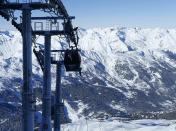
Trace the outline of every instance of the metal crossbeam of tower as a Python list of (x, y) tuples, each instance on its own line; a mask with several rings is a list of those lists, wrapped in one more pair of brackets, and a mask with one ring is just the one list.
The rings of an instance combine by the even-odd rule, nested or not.
[[(31, 10), (43, 9), (43, 10), (48, 12), (51, 13), (55, 14), (56, 16), (60, 16), (60, 15), (64, 17), (65, 20), (67, 25), (66, 24), (67, 28), (65, 29), (67, 29), (65, 33), (66, 33), (68, 41), (74, 42), (73, 43), (76, 47), (78, 42), (78, 37), (76, 36), (75, 31), (76, 30), (73, 26), (69, 15), (66, 9), (61, 0), (41, 0), (43, 1), (39, 0), (37, 3), (36, 1), (34, 2), (31, 0), (27, 1), (29, 2), (25, 2), (33, 9)], [(17, 2), (10, 2), (10, 0), (2, 0), (2, 2), (0, 2), (0, 9), (4, 9), (5, 11), (5, 9), (14, 10), (21, 10), (23, 8), (24, 2), (21, 2), (21, 3), (17, 0), (15, 1)]]

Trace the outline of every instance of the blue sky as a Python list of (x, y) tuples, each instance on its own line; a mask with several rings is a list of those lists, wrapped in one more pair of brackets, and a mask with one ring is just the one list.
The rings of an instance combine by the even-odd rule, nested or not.
[[(152, 27), (150, 28), (156, 27), (171, 28), (175, 28), (176, 26), (176, 0), (62, 0), (68, 10), (69, 14), (71, 15), (75, 15), (76, 17), (75, 24), (83, 28), (102, 27), (114, 26), (133, 27)], [(1, 25), (0, 27), (9, 28), (6, 23), (1, 19), (0, 18)]]
[(103, 27), (116, 25), (118, 26), (137, 27), (135, 26), (142, 27), (164, 27), (169, 28), (176, 27), (176, 0), (63, 0), (70, 13), (76, 15), (77, 19), (76, 20), (77, 24), (84, 27)]

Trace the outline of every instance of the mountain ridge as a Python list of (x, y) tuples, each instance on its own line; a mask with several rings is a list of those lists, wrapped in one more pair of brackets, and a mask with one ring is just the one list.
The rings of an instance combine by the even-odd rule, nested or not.
[[(79, 35), (80, 39), (79, 46), (81, 50), (82, 62), (82, 77), (74, 73), (65, 73), (64, 68), (62, 73), (63, 77), (62, 76), (63, 97), (72, 110), (76, 112), (79, 117), (100, 118), (123, 117), (130, 117), (130, 114), (141, 112), (175, 111), (176, 101), (176, 92), (175, 88), (176, 74), (176, 29), (161, 29), (157, 28), (153, 29), (130, 28), (108, 27), (110, 28), (79, 29)], [(0, 31), (0, 67), (1, 71), (0, 76), (0, 88), (2, 95), (0, 100), (7, 102), (21, 102), (19, 94), (22, 82), (22, 42), (20, 33), (13, 31)], [(33, 75), (34, 87), (42, 87), (42, 72), (40, 69), (35, 57), (33, 55)], [(67, 48), (65, 40), (60, 39), (57, 37), (52, 37), (52, 48), (56, 49)], [(6, 92), (11, 92), (13, 97), (7, 99)], [(44, 44), (43, 38), (39, 37), (37, 43)], [(55, 81), (53, 77), (52, 86), (53, 90), (55, 86)], [(53, 67), (52, 72), (52, 76), (54, 76), (55, 69)], [(61, 47), (59, 43), (63, 43)]]

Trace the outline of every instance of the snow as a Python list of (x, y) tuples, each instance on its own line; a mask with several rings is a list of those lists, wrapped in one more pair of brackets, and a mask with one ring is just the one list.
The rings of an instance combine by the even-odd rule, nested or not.
[(119, 111), (124, 111), (126, 110), (122, 107), (124, 106), (118, 105), (113, 103), (113, 100), (111, 105), (110, 103), (110, 106), (114, 109), (121, 110)]
[(176, 129), (176, 121), (160, 120), (143, 120), (125, 121), (119, 121), (115, 120), (105, 121), (91, 120), (87, 120), (83, 119), (85, 120), (80, 120), (76, 122), (64, 125), (62, 125), (62, 130), (67, 131), (175, 131)]
[(64, 103), (67, 108), (68, 112), (69, 112), (68, 114), (69, 118), (73, 121), (72, 122), (78, 121), (79, 120), (78, 115), (78, 113), (72, 109), (70, 105), (69, 105), (67, 101), (64, 102), (66, 103)]

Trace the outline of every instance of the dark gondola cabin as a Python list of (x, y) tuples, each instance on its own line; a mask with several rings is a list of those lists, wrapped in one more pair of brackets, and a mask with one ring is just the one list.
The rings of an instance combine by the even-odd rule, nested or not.
[(73, 50), (66, 50), (64, 58), (64, 66), (65, 64), (66, 71), (80, 71), (81, 69), (80, 67), (81, 63), (81, 57), (78, 50), (71, 49)]

